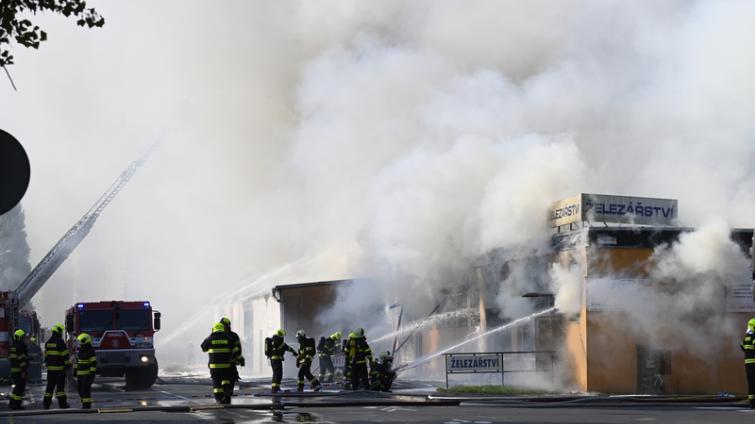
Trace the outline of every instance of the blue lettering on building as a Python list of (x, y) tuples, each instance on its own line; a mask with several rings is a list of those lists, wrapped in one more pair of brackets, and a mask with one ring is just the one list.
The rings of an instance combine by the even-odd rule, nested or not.
[(450, 364), (452, 369), (479, 369), (498, 368), (498, 358), (467, 358), (463, 359), (455, 358), (450, 358)]
[(622, 216), (633, 215), (641, 217), (654, 218), (670, 218), (675, 216), (674, 207), (650, 206), (644, 205), (640, 202), (634, 203), (630, 201), (628, 204), (622, 203), (613, 203), (595, 202), (587, 201), (585, 204), (585, 211), (589, 211), (594, 209), (595, 213), (599, 215), (607, 215)]

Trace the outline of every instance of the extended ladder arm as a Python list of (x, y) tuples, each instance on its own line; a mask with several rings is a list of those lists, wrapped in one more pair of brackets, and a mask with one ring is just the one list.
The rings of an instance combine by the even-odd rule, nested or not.
[(144, 155), (130, 164), (126, 170), (122, 172), (110, 187), (97, 201), (83, 217), (71, 228), (64, 235), (35, 267), (19, 286), (16, 290), (16, 297), (19, 307), (24, 307), (33, 297), (87, 235), (102, 212), (128, 182), (138, 169), (146, 160), (154, 149), (150, 148)]

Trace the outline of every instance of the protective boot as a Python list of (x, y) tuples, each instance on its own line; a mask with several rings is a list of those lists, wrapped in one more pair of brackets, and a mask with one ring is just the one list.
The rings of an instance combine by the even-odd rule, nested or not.
[(303, 382), (299, 382), (297, 385), (297, 392), (303, 392), (304, 390), (304, 384)]

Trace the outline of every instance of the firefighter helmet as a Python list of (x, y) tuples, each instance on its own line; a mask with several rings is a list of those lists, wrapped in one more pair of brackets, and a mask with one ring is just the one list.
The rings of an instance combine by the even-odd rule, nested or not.
[(82, 344), (91, 344), (92, 340), (91, 336), (89, 334), (85, 333), (81, 333), (77, 338), (78, 341)]
[(301, 339), (306, 338), (306, 334), (304, 330), (302, 329), (301, 329), (297, 331), (296, 336), (297, 340)]
[(384, 351), (386, 352), (382, 352), (380, 356), (380, 360), (383, 362), (390, 361), (392, 361), (392, 359), (391, 355), (389, 351)]
[(231, 326), (231, 321), (229, 318), (225, 317), (223, 317), (222, 319), (221, 317), (220, 323), (221, 323), (226, 326), (229, 327)]
[(348, 334), (348, 338), (351, 339), (353, 339), (357, 337), (357, 334), (355, 332), (351, 332)]
[(358, 328), (355, 333), (356, 333), (357, 337), (364, 337), (365, 335), (365, 330), (362, 328)]
[(342, 333), (339, 331), (338, 331), (334, 333), (330, 336), (331, 339), (336, 340), (340, 340), (342, 337)]
[(754, 330), (755, 332), (755, 318), (751, 318), (748, 322), (748, 328)]
[(57, 323), (51, 327), (51, 331), (54, 333), (62, 334), (62, 333), (64, 329), (62, 325), (63, 324)]
[(280, 329), (276, 331), (276, 335), (283, 337), (287, 334), (286, 330), (282, 329)]
[(225, 331), (225, 327), (222, 322), (218, 322), (213, 325), (212, 330), (213, 333), (218, 332), (223, 332)]
[(21, 340), (26, 334), (25, 330), (19, 329), (13, 333), (13, 338), (16, 340)]

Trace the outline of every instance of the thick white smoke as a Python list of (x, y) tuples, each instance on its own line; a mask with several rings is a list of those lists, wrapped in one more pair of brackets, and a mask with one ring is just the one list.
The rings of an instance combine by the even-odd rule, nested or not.
[[(743, 323), (732, 320), (732, 314), (726, 314), (726, 291), (749, 282), (749, 260), (740, 246), (730, 240), (731, 229), (721, 218), (714, 218), (704, 224), (696, 231), (682, 234), (677, 242), (656, 248), (649, 263), (647, 278), (626, 280), (614, 276), (591, 282), (587, 289), (592, 303), (602, 305), (609, 310), (625, 313), (622, 326), (626, 331), (646, 339), (651, 345), (667, 348), (693, 347), (702, 355), (715, 353), (719, 347), (714, 341), (721, 337), (731, 336), (740, 333)], [(700, 344), (701, 338), (712, 342)]]
[[(293, 271), (268, 284), (372, 275), (390, 282), (383, 296), (356, 293), (347, 300), (352, 307), (411, 294), (411, 301), (429, 310), (475, 258), (493, 248), (522, 248), (541, 252), (547, 249), (546, 208), (555, 199), (585, 191), (680, 199), (680, 224), (696, 226), (715, 214), (733, 226), (752, 226), (755, 207), (755, 145), (752, 141), (755, 57), (745, 54), (755, 34), (755, 6), (749, 2), (431, 1), (360, 3), (335, 0), (315, 3), (304, 1), (203, 3), (169, 2), (94, 3), (108, 20), (102, 31), (83, 31), (57, 18), (41, 17), (51, 40), (37, 52), (16, 51), (18, 65), (11, 68), (20, 92), (0, 83), (2, 126), (25, 143), (33, 164), (32, 182), (24, 204), (33, 259), (39, 259), (131, 159), (155, 139), (165, 140), (162, 147), (101, 219), (97, 228), (36, 298), (46, 323), (59, 321), (64, 308), (77, 300), (147, 298), (162, 309), (165, 328), (177, 328), (205, 302), (279, 268)], [(284, 267), (290, 263), (311, 263), (310, 268)], [(208, 330), (204, 323), (191, 338)]]

